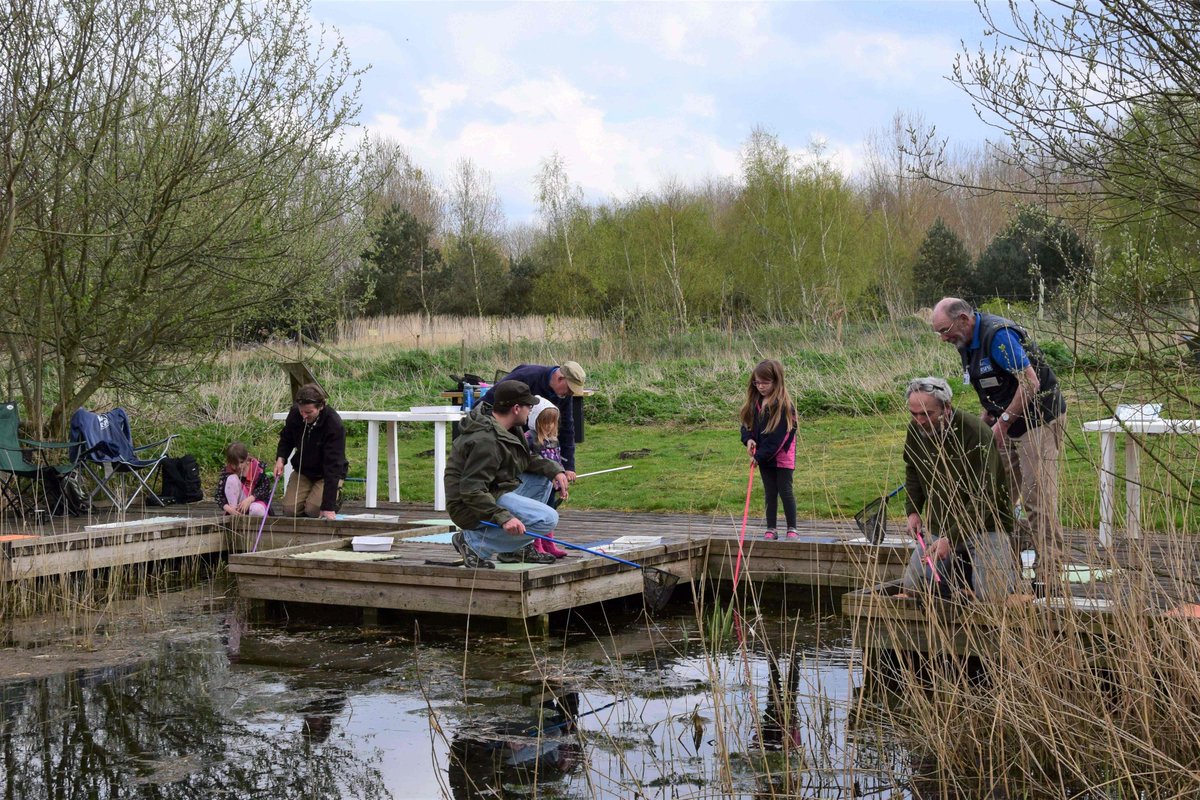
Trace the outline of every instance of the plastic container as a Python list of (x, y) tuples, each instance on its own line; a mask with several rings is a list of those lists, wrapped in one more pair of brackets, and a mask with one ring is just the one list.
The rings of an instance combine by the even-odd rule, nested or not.
[(391, 550), (395, 537), (389, 536), (359, 536), (352, 539), (352, 549), (356, 552), (387, 552)]

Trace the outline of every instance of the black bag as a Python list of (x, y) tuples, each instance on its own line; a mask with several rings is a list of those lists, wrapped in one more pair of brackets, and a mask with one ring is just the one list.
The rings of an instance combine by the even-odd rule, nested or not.
[(57, 516), (77, 516), (85, 514), (90, 510), (90, 502), (87, 494), (80, 488), (78, 475), (74, 473), (62, 475), (54, 471), (47, 471), (38, 479), (43, 483), (47, 503), (51, 514)]
[(469, 384), (473, 386), (478, 386), (484, 382), (483, 378), (475, 374), (467, 373), (461, 376), (451, 374), (451, 379), (456, 381), (455, 391), (462, 392), (465, 384)]
[(201, 482), (199, 466), (194, 456), (187, 454), (177, 458), (163, 458), (160, 467), (162, 475), (162, 489), (160, 496), (165, 502), (188, 503), (202, 501), (204, 497)]

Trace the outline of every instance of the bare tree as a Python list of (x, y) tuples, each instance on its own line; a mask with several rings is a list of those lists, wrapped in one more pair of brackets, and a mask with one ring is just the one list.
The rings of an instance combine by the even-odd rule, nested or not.
[(322, 44), (310, 29), (305, 3), (288, 0), (263, 5), (231, 0), (204, 5), (148, 0), (134, 2), (15, 0), (0, 13), (0, 111), (5, 223), (0, 243), (0, 268), (6, 290), (0, 300), (0, 333), (10, 376), (15, 376), (31, 426), (49, 432), (61, 432), (67, 415), (104, 386), (168, 392), (186, 385), (186, 370), (216, 351), (214, 341), (238, 321), (302, 297), (330, 295), (332, 278), (347, 262), (346, 236), (353, 236), (354, 156), (340, 149), (338, 137), (356, 111), (354, 74), (340, 40)]
[(488, 172), (478, 169), (470, 159), (462, 159), (456, 165), (451, 179), (448, 199), (450, 236), (453, 252), (451, 259), (452, 268), (460, 266), (466, 271), (466, 280), (476, 312), (481, 318), (485, 312), (485, 295), (496, 288), (498, 261), (498, 240), (503, 221), (501, 206)]
[[(1110, 407), (1123, 400), (1149, 398), (1174, 402), (1176, 409), (1195, 417), (1194, 376), (1180, 372), (1176, 333), (1200, 334), (1200, 307), (1194, 289), (1200, 279), (1197, 259), (1200, 250), (1200, 136), (1200, 4), (1167, 0), (1076, 1), (1009, 5), (998, 15), (983, 1), (978, 6), (994, 45), (960, 55), (952, 76), (1006, 139), (998, 154), (1011, 169), (1006, 188), (1031, 196), (1092, 231), (1109, 255), (1106, 262), (1070, 295), (1077, 315), (1084, 310), (1080, 300), (1100, 299), (1087, 306), (1088, 316), (1076, 316), (1065, 331), (1078, 351), (1088, 349), (1099, 364), (1114, 363), (1118, 376), (1100, 369), (1084, 371), (1101, 400)], [(930, 136), (916, 143), (927, 169), (937, 172), (944, 167), (945, 144)], [(1199, 496), (1191, 465), (1172, 473), (1194, 498)], [(969, 185), (970, 181), (948, 174), (947, 179)]]
[(549, 237), (562, 249), (568, 270), (573, 273), (575, 268), (572, 246), (572, 224), (583, 208), (583, 195), (581, 187), (571, 182), (567, 174), (565, 162), (556, 151), (541, 163), (535, 182), (541, 214)]

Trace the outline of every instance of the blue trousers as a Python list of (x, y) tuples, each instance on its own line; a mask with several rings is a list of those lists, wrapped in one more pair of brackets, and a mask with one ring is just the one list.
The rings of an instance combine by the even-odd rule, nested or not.
[[(506, 509), (523, 523), (529, 531), (540, 534), (550, 534), (558, 525), (558, 513), (544, 502), (550, 493), (551, 481), (547, 477), (523, 472), (520, 485), (514, 490), (500, 496), (496, 503)], [(513, 536), (501, 528), (482, 526), (478, 528), (464, 530), (464, 537), (468, 546), (482, 557), (492, 559), (496, 553), (517, 551), (536, 540), (524, 535)]]

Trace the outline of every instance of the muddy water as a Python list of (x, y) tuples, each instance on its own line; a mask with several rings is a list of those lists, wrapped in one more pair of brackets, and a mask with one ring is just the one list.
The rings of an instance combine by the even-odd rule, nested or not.
[(706, 655), (691, 606), (681, 605), (655, 620), (611, 611), (557, 620), (551, 637), (531, 641), (498, 631), (398, 617), (368, 630), (354, 624), (296, 620), (246, 626), (226, 585), (216, 583), (149, 601), (132, 602), (104, 616), (5, 623), (9, 646), (0, 651), (0, 793), (5, 798), (295, 798), (598, 797), (851, 796), (854, 782), (860, 791), (891, 785), (879, 776), (894, 769), (867, 736), (850, 733), (848, 723), (853, 687), (861, 682), (842, 621), (809, 605), (767, 616), (743, 631), (749, 646)]

